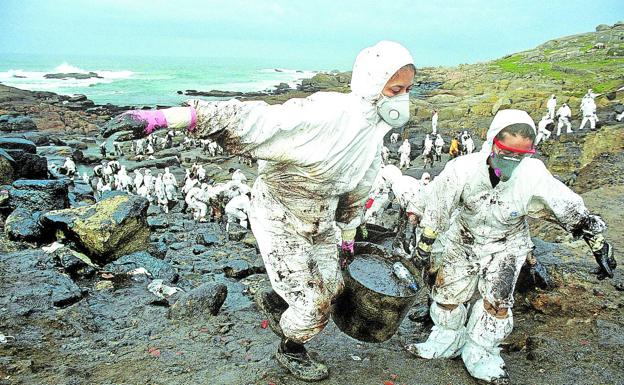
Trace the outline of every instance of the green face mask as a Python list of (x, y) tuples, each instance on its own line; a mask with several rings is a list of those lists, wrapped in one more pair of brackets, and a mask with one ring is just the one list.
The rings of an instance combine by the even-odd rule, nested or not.
[(493, 168), (496, 175), (504, 182), (508, 181), (511, 177), (515, 169), (520, 163), (524, 157), (515, 157), (507, 156), (500, 154), (495, 154), (493, 151), (490, 156), (491, 158), (491, 165)]

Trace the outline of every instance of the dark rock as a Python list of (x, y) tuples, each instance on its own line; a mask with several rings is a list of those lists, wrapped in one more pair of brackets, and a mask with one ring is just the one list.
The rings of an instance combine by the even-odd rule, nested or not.
[(210, 246), (219, 243), (219, 237), (212, 232), (207, 230), (205, 230), (201, 232), (196, 236), (196, 242), (201, 245)]
[(15, 161), (11, 155), (4, 150), (0, 149), (0, 185), (12, 183), (15, 179), (15, 169), (16, 165)]
[(180, 162), (177, 156), (168, 156), (170, 157), (165, 157), (157, 159), (151, 159), (136, 163), (131, 166), (128, 166), (127, 169), (128, 172), (134, 171), (135, 169), (148, 168), (162, 168), (166, 167), (179, 166)]
[(0, 131), (33, 131), (38, 129), (35, 123), (30, 117), (26, 116), (22, 116), (0, 115)]
[(22, 151), (34, 154), (36, 153), (36, 145), (31, 141), (25, 139), (17, 138), (10, 138), (0, 137), (0, 148), (7, 150), (22, 150)]
[(248, 231), (247, 229), (235, 223), (231, 223), (229, 227), (228, 233), (228, 240), (233, 241), (241, 241), (246, 235)]
[(154, 258), (148, 252), (136, 252), (119, 258), (113, 262), (108, 264), (103, 267), (103, 270), (116, 274), (126, 274), (140, 267), (145, 268), (151, 275), (153, 279), (161, 279), (167, 284), (172, 284), (178, 281), (179, 275), (169, 264), (159, 259)]
[(28, 140), (32, 142), (37, 146), (46, 146), (50, 144), (50, 136), (43, 132), (24, 132), (24, 133), (20, 135), (20, 137), (26, 140)]
[(43, 242), (46, 240), (42, 238), (42, 228), (39, 223), (39, 217), (41, 216), (41, 212), (34, 212), (21, 208), (20, 208), (13, 211), (7, 218), (5, 224), (5, 232), (10, 239), (17, 241), (38, 241)]
[(57, 258), (60, 265), (73, 279), (92, 277), (97, 271), (95, 267), (88, 258), (88, 257), (73, 250), (68, 247), (62, 247), (54, 252), (54, 256)]
[(82, 141), (76, 140), (68, 140), (66, 143), (66, 145), (72, 148), (80, 150), (86, 150), (88, 147), (86, 143)]
[(15, 181), (9, 190), (11, 207), (16, 208), (22, 208), (31, 211), (40, 211), (44, 212), (52, 210), (63, 209), (69, 207), (68, 192), (68, 186), (66, 180), (28, 180), (24, 179)]
[(208, 251), (208, 248), (206, 246), (200, 245), (195, 245), (192, 250), (192, 251), (194, 255), (198, 255)]
[(187, 242), (174, 242), (168, 247), (171, 249), (175, 251), (181, 250), (189, 246)]
[(149, 217), (147, 220), (149, 226), (153, 229), (160, 229), (167, 228), (169, 224), (168, 223), (167, 219), (161, 216), (157, 217)]
[(109, 190), (111, 191), (106, 191), (102, 193), (99, 199), (99, 201), (101, 201), (115, 197), (122, 196), (131, 196), (130, 194), (124, 191), (116, 190)]
[(17, 178), (36, 179), (47, 179), (48, 175), (47, 161), (46, 157), (20, 150), (9, 150), (9, 152), (16, 161), (15, 173)]
[(266, 271), (262, 262), (263, 261), (256, 260), (254, 264), (250, 264), (248, 261), (240, 259), (234, 259), (227, 262), (222, 268), (223, 271), (226, 277), (237, 279), (241, 279), (253, 274), (262, 273)]
[(107, 262), (134, 252), (147, 250), (149, 242), (149, 231), (146, 214), (149, 203), (145, 198), (138, 196), (121, 195), (103, 200), (93, 205), (71, 209), (51, 211), (42, 216), (41, 222), (45, 229), (56, 230), (61, 230), (65, 237), (72, 241), (91, 258), (98, 262)]
[(93, 78), (103, 78), (94, 72), (89, 72), (87, 73), (56, 73), (46, 74), (45, 73), (44, 78), (49, 79), (80, 79), (78, 80)]
[(198, 287), (182, 294), (178, 300), (169, 308), (169, 317), (175, 319), (195, 319), (199, 317), (204, 317), (217, 315), (227, 296), (227, 287), (222, 284), (205, 283)]
[(151, 242), (149, 246), (148, 251), (151, 255), (158, 259), (165, 259), (168, 248), (167, 246), (164, 242), (158, 241), (156, 242)]
[(169, 232), (167, 232), (162, 236), (161, 240), (164, 244), (169, 245), (170, 245), (176, 242), (177, 240), (176, 236), (173, 234)]
[(80, 94), (76, 94), (76, 95), (69, 97), (68, 102), (79, 102), (88, 100), (86, 95)]
[(67, 276), (59, 272), (52, 267), (51, 258), (41, 250), (25, 250), (11, 253), (0, 253), (0, 273), (2, 277), (0, 284), (0, 306), (6, 314), (29, 315), (35, 312), (44, 312), (53, 308), (68, 306), (82, 299), (82, 293), (79, 287)]

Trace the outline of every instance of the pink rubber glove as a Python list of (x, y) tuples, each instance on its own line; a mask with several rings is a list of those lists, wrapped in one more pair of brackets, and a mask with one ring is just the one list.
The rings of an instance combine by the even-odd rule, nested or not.
[(342, 251), (345, 252), (349, 252), (352, 254), (354, 254), (354, 247), (355, 241), (342, 241), (341, 248)]
[(142, 132), (147, 136), (159, 128), (167, 128), (168, 124), (166, 118), (164, 114), (161, 110), (131, 110), (124, 113), (124, 115), (131, 115), (134, 119), (147, 123)]

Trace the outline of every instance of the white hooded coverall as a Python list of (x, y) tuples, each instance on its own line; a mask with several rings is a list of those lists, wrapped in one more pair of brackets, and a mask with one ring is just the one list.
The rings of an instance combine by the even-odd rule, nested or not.
[(595, 102), (593, 98), (587, 98), (587, 100), (582, 104), (581, 109), (583, 117), (579, 130), (583, 129), (587, 121), (590, 121), (590, 129), (595, 129), (596, 123), (596, 106)]
[(550, 119), (554, 119), (555, 115), (555, 111), (557, 103), (557, 102), (556, 98), (552, 97), (548, 99), (547, 105), (548, 115), (547, 115)]
[(566, 128), (566, 133), (572, 133), (570, 120), (571, 116), (571, 111), (570, 107), (566, 105), (562, 105), (557, 111), (557, 115), (559, 116), (558, 120), (557, 129), (557, 136), (560, 136), (561, 132), (561, 129), (565, 124)]
[(230, 223), (239, 223), (243, 227), (247, 228), (247, 221), (248, 215), (250, 208), (250, 198), (246, 195), (242, 194), (232, 198), (226, 205), (224, 209), (227, 216), (227, 220), (228, 230)]
[(409, 168), (410, 162), (411, 145), (410, 144), (408, 140), (404, 140), (403, 144), (402, 144), (398, 150), (398, 151), (400, 155), (400, 159), (399, 168), (401, 168), (405, 167)]
[[(493, 139), (504, 127), (516, 123), (526, 123), (535, 129), (534, 123), (526, 112), (517, 110), (504, 110), (498, 112), (492, 122), (481, 152), (471, 154), (449, 161), (438, 177), (428, 186), (425, 199), (417, 204), (417, 213), (422, 212), (421, 227), (431, 229), (441, 235), (434, 244), (432, 253), (437, 271), (436, 280), (430, 296), (438, 304), (459, 305), (456, 312), (466, 312), (462, 304), (469, 302), (476, 289), (481, 296), (495, 307), (509, 309), (507, 318), (498, 319), (483, 310), (483, 301), (478, 301), (468, 322), (466, 346), (477, 344), (491, 352), (512, 331), (513, 321), (511, 309), (514, 300), (513, 293), (518, 275), (527, 255), (533, 249), (526, 217), (551, 217), (570, 232), (590, 215), (582, 198), (552, 176), (540, 160), (531, 158), (523, 159), (507, 182), (500, 181), (496, 187), (492, 187), (486, 162), (492, 150)], [(478, 362), (477, 358), (471, 357), (472, 347), (464, 348), (463, 352), (465, 364), (473, 376), (479, 369), (478, 365), (469, 367), (468, 361)], [(431, 310), (436, 314), (440, 313), (436, 304)]]
[(203, 138), (211, 137), (219, 141), (228, 152), (235, 154), (245, 153), (264, 161), (259, 167), (257, 178), (252, 189), (250, 222), (273, 288), (289, 305), (281, 318), (280, 325), (286, 337), (303, 344), (321, 331), (328, 322), (332, 299), (342, 290), (343, 282), (339, 266), (334, 223), (344, 230), (354, 230), (360, 225), (365, 201), (381, 164), (381, 149), (384, 135), (392, 128), (378, 116), (376, 105), (385, 84), (397, 70), (414, 61), (408, 51), (397, 43), (384, 41), (362, 51), (354, 63), (350, 94), (320, 92), (303, 99), (292, 99), (279, 106), (257, 101), (241, 102), (237, 100), (214, 102), (191, 100), (188, 104), (197, 111), (197, 126), (193, 135)]

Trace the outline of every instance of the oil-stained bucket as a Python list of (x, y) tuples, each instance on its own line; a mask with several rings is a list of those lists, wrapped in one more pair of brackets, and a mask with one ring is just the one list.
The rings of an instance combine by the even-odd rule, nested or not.
[[(380, 246), (365, 242), (359, 242), (355, 244), (356, 255), (350, 265), (343, 270), (344, 290), (336, 300), (332, 318), (340, 330), (346, 334), (356, 339), (367, 342), (384, 342), (394, 335), (409, 310), (417, 299), (417, 294), (409, 289), (405, 283), (402, 289), (400, 283), (396, 283), (392, 265), (400, 259), (390, 255)], [(361, 269), (363, 265), (375, 270), (370, 275), (363, 275)], [(393, 290), (389, 290), (390, 285)]]

